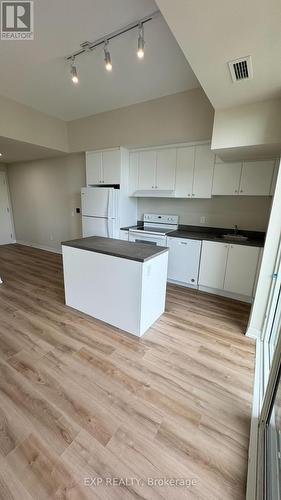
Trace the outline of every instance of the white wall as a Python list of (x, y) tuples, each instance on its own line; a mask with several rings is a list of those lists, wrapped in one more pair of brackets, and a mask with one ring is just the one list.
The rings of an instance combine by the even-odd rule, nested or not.
[(72, 211), (81, 206), (80, 197), (81, 187), (85, 185), (85, 159), (83, 154), (75, 154), (55, 159), (51, 159), (8, 165), (8, 174), (13, 210), (16, 236), (17, 240), (31, 243), (56, 250), (60, 250), (61, 241), (81, 237), (81, 216), (76, 214), (72, 217)]
[(227, 197), (219, 196), (209, 199), (195, 199), (193, 200), (157, 198), (159, 199), (147, 198), (140, 198), (138, 205), (138, 217), (140, 220), (145, 212), (174, 214), (180, 216), (180, 224), (200, 225), (200, 216), (207, 216), (206, 226), (232, 228), (236, 223), (240, 229), (265, 231), (267, 227), (270, 211), (272, 201), (272, 197), (255, 197), (229, 196)]
[(254, 337), (260, 337), (263, 325), (270, 289), (272, 282), (272, 275), (275, 269), (276, 260), (279, 246), (281, 241), (281, 171), (281, 167), (279, 170), (269, 223), (260, 272), (255, 298), (252, 310), (247, 334)]
[(214, 111), (202, 89), (196, 89), (137, 104), (73, 121), (68, 123), (68, 128), (70, 151), (75, 152), (103, 148), (109, 148), (118, 146), (137, 147), (206, 140), (211, 140)]
[(219, 109), (215, 111), (214, 123), (211, 148), (223, 158), (227, 160), (245, 158), (250, 158), (278, 156), (281, 150), (281, 99), (276, 100), (271, 100), (225, 109)]
[(68, 152), (68, 147), (67, 124), (62, 120), (52, 117), (12, 100), (0, 96), (0, 107), (1, 111), (0, 122), (0, 136), (23, 142), (29, 143), (64, 152)]

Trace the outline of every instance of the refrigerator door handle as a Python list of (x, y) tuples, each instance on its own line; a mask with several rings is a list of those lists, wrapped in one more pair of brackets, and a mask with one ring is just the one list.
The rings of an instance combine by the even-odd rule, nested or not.
[(113, 238), (113, 220), (111, 219), (107, 219), (107, 230), (108, 236), (109, 238)]
[(107, 212), (108, 218), (112, 218), (113, 217), (112, 212), (112, 208), (113, 208), (112, 204), (113, 198), (113, 190), (110, 190), (108, 194), (108, 203)]

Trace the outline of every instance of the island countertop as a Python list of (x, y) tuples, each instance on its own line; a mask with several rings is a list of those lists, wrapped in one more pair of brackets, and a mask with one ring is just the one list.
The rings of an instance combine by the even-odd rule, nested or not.
[(79, 249), (103, 254), (139, 262), (145, 262), (150, 259), (165, 252), (168, 252), (168, 248), (159, 246), (139, 243), (129, 242), (123, 240), (113, 239), (104, 237), (92, 236), (94, 237), (89, 237), (62, 242), (62, 245)]

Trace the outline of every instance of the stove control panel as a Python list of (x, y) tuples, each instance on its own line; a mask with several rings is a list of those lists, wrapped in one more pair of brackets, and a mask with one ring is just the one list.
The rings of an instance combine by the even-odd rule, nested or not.
[(152, 223), (174, 225), (178, 225), (179, 217), (180, 216), (173, 215), (153, 214), (144, 214), (143, 220), (147, 223)]

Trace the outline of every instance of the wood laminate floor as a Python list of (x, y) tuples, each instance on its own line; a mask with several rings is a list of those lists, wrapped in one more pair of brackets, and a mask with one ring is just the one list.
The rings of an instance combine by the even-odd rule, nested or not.
[[(168, 287), (166, 312), (141, 340), (64, 306), (64, 297), (61, 256), (18, 245), (0, 247), (0, 274), (5, 283), (0, 288), (0, 498), (5, 500), (86, 499), (172, 499), (243, 500), (245, 492), (254, 360), (254, 343), (243, 335), (249, 312), (249, 305), (174, 286)], [(177, 480), (180, 484), (162, 484), (164, 477)]]

